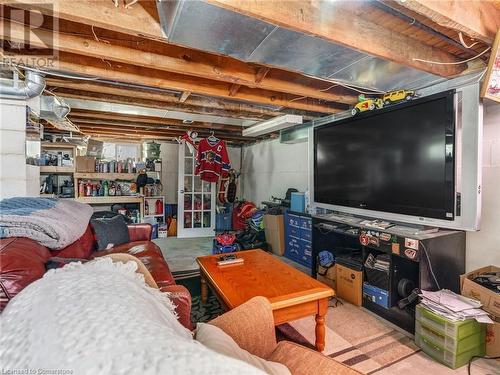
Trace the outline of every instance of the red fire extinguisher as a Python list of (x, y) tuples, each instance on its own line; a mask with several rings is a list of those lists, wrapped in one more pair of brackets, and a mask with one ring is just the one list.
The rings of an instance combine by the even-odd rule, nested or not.
[(157, 199), (155, 205), (156, 210), (156, 214), (161, 215), (163, 215), (163, 201), (161, 199)]

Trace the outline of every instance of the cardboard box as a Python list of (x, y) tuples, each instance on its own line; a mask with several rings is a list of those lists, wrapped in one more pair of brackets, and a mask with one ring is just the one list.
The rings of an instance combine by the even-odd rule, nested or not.
[(76, 159), (76, 172), (95, 172), (95, 164), (96, 158), (94, 157), (81, 156), (77, 156)]
[(479, 300), (483, 305), (483, 309), (497, 318), (500, 318), (500, 294), (488, 289), (471, 280), (473, 279), (481, 274), (489, 272), (500, 272), (500, 267), (492, 266), (488, 266), (467, 273), (460, 276), (461, 294), (468, 297)]
[(285, 250), (284, 229), (284, 215), (270, 215), (266, 214), (264, 217), (264, 225), (266, 240), (270, 248), (273, 253), (282, 256)]
[(336, 276), (337, 296), (340, 298), (357, 306), (361, 306), (362, 302), (362, 280), (363, 278), (362, 271), (356, 271), (341, 265), (337, 264)]
[(487, 324), (486, 333), (486, 355), (490, 357), (495, 357), (500, 356), (500, 318), (493, 324)]
[(335, 265), (327, 269), (319, 265), (318, 266), (317, 280), (331, 287), (336, 292), (337, 287), (336, 283), (337, 265)]

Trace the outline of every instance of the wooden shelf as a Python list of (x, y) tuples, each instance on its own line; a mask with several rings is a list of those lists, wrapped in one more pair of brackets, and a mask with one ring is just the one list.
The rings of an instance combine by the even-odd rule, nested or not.
[(69, 149), (75, 149), (76, 147), (76, 145), (66, 143), (50, 142), (42, 142), (41, 145), (42, 148), (55, 149), (62, 149), (60, 148)]
[(40, 173), (74, 173), (76, 167), (72, 166), (40, 166)]
[(108, 173), (86, 172), (76, 172), (74, 176), (75, 178), (82, 179), (88, 179), (111, 180), (133, 180), (136, 178), (136, 174), (132, 173)]
[(81, 197), (75, 198), (76, 201), (89, 204), (104, 204), (125, 203), (143, 203), (143, 197), (139, 196), (102, 196), (100, 197)]

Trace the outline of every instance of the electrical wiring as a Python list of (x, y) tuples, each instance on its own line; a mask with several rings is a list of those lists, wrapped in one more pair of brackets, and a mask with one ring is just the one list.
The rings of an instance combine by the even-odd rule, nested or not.
[(343, 83), (339, 81), (322, 77), (313, 76), (309, 74), (304, 74), (306, 77), (315, 79), (316, 80), (321, 80), (325, 82), (333, 83), (333, 84), (347, 88), (358, 92), (361, 93), (370, 95), (371, 94), (384, 94), (387, 92), (383, 91), (369, 88), (358, 85), (350, 84)]
[(469, 375), (471, 375), (471, 366), (472, 362), (476, 359), (496, 360), (500, 359), (500, 356), (491, 357), (487, 356), (473, 356), (470, 360), (468, 364), (468, 370), (467, 368), (468, 374)]
[(456, 62), (441, 62), (426, 60), (425, 59), (413, 58), (413, 61), (417, 61), (431, 64), (440, 65), (458, 65), (474, 60), (478, 58), (487, 52), (492, 48), (488, 47), (480, 53), (472, 57), (471, 58)]
[(460, 32), (458, 33), (461, 44), (466, 48), (470, 49), (474, 46), (478, 44), (479, 44), (479, 42), (475, 42), (469, 46), (469, 45), (466, 44), (463, 38), (463, 36), (462, 32), (458, 31)]
[(420, 246), (421, 244), (424, 254), (425, 254), (431, 276), (432, 276), (436, 286), (437, 290), (439, 290), (441, 289), (433, 270), (430, 258), (428, 254), (427, 249), (423, 242), (421, 240), (420, 242)]

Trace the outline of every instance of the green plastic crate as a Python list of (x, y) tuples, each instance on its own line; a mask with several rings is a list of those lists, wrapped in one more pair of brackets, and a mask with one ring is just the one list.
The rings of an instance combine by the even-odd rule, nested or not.
[(419, 321), (416, 321), (415, 326), (415, 333), (437, 346), (445, 350), (455, 354), (460, 354), (473, 349), (478, 346), (485, 345), (486, 328), (483, 324), (480, 331), (474, 334), (458, 339), (455, 337), (444, 335), (435, 331)]
[(415, 341), (416, 345), (422, 349), (422, 351), (439, 362), (453, 369), (458, 368), (466, 364), (470, 361), (472, 357), (477, 356), (485, 356), (485, 345), (477, 346), (471, 349), (459, 354), (454, 353), (446, 350), (434, 344), (429, 340), (423, 337), (416, 333), (415, 336)]
[(485, 329), (485, 325), (477, 322), (476, 320), (472, 319), (454, 322), (438, 315), (432, 312), (421, 305), (417, 305), (416, 310), (416, 320), (426, 327), (444, 336), (446, 336), (458, 341), (466, 337), (479, 333)]

